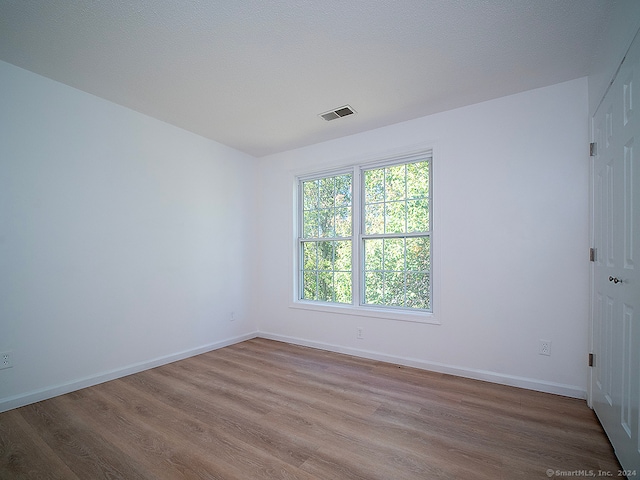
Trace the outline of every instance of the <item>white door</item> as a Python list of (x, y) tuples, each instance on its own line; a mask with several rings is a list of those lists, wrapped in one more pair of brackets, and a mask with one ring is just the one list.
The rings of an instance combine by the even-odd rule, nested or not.
[(636, 37), (613, 83), (592, 120), (592, 134), (596, 150), (593, 160), (593, 240), (596, 253), (593, 269), (592, 318), (592, 346), (595, 359), (591, 379), (591, 403), (613, 446), (623, 469), (633, 471), (640, 477), (640, 274), (640, 265), (640, 41)]

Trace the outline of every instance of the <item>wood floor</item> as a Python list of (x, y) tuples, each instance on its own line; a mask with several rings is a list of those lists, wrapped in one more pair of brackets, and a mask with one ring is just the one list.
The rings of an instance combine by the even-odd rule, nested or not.
[(261, 339), (254, 339), (195, 357), (0, 414), (0, 478), (75, 479), (332, 479), (547, 479), (553, 476), (586, 477), (589, 470), (609, 472), (617, 479), (619, 466), (599, 423), (584, 401), (450, 376)]

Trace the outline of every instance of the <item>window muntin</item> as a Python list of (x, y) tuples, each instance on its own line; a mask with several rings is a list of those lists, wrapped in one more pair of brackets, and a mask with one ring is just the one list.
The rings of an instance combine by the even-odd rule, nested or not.
[(300, 179), (298, 186), (299, 196), (298, 277), (298, 299), (315, 302), (334, 303), (366, 307), (382, 307), (418, 313), (432, 311), (431, 217), (431, 152), (371, 166), (353, 167), (350, 172)]

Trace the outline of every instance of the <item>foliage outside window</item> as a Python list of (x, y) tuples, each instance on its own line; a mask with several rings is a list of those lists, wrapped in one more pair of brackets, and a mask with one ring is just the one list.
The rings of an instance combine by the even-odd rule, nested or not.
[(303, 200), (303, 239), (301, 243), (302, 257), (302, 299), (342, 303), (352, 303), (352, 174), (346, 174), (302, 182)]
[(430, 156), (424, 155), (402, 163), (389, 163), (372, 167), (355, 167), (349, 171), (338, 174), (299, 180), (300, 205), (298, 251), (299, 259), (299, 300), (432, 311), (431, 248)]
[(364, 266), (364, 304), (370, 304), (431, 310), (430, 254), (429, 161), (423, 161), (374, 169), (364, 170), (364, 230), (363, 234)]

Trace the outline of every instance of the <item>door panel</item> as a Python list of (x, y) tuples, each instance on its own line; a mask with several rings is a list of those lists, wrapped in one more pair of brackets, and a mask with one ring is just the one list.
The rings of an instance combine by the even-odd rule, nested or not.
[(640, 280), (638, 272), (640, 233), (640, 167), (634, 151), (635, 137), (640, 138), (640, 122), (633, 105), (634, 81), (640, 77), (640, 43), (636, 38), (618, 74), (592, 121), (593, 142), (597, 143), (597, 151), (592, 164), (593, 194), (593, 239), (596, 255), (593, 267), (592, 318), (592, 342), (596, 365), (592, 373), (591, 403), (607, 434), (624, 469), (635, 470), (640, 476), (640, 326), (637, 321), (640, 310)]

